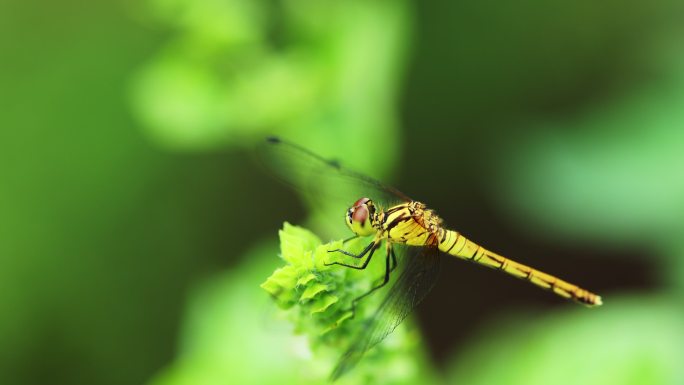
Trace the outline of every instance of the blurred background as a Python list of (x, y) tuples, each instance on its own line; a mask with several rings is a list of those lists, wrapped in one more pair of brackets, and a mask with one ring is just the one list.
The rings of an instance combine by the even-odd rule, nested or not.
[[(248, 0), (166, 0), (85, 2), (69, 0), (58, 2), (3, 1), (0, 10), (0, 384), (275, 384), (324, 383), (324, 379), (305, 375), (306, 351), (286, 327), (273, 327), (271, 302), (259, 285), (281, 262), (277, 257), (277, 231), (284, 221), (304, 225), (310, 213), (296, 194), (260, 169), (251, 149), (267, 134), (278, 134), (391, 183), (438, 210), (450, 226), (495, 251), (588, 288), (604, 296), (604, 307), (588, 310), (513, 279), (451, 259), (443, 261), (440, 281), (416, 313), (435, 384), (684, 384), (684, 93), (684, 15), (681, 1), (475, 2)], [(407, 377), (403, 383), (426, 383)]]

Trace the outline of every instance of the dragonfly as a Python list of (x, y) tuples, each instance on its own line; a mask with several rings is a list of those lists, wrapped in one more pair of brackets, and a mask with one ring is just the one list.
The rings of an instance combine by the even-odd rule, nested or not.
[(266, 139), (269, 154), (276, 154), (276, 162), (287, 180), (300, 187), (303, 183), (313, 199), (327, 199), (328, 192), (323, 191), (328, 185), (353, 186), (352, 189), (339, 188), (344, 193), (358, 191), (358, 196), (346, 197), (347, 201), (356, 200), (344, 209), (344, 222), (353, 235), (344, 242), (361, 237), (369, 238), (368, 245), (358, 254), (342, 249), (328, 251), (360, 261), (358, 264), (348, 264), (341, 261), (335, 261), (328, 264), (360, 270), (366, 269), (375, 253), (384, 243), (385, 261), (385, 271), (378, 284), (352, 302), (352, 311), (362, 299), (386, 286), (396, 270), (398, 253), (404, 261), (396, 279), (370, 320), (370, 324), (363, 328), (340, 359), (331, 375), (332, 382), (349, 371), (362, 359), (364, 353), (379, 343), (397, 327), (422, 300), (433, 287), (438, 275), (441, 255), (447, 255), (493, 269), (523, 280), (562, 297), (590, 307), (600, 306), (603, 302), (600, 296), (569, 282), (498, 254), (476, 243), (457, 231), (446, 227), (442, 218), (425, 204), (409, 197), (397, 189), (359, 172), (343, 167), (338, 161), (326, 158), (296, 143), (277, 137), (270, 137)]

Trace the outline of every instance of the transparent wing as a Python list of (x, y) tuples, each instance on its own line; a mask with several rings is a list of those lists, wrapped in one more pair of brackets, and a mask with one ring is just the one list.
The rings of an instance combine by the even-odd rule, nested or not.
[(360, 332), (354, 339), (351, 345), (341, 358), (330, 377), (334, 381), (352, 369), (360, 360), (367, 351), (379, 343), (397, 327), (425, 297), (433, 287), (438, 277), (440, 264), (439, 251), (434, 247), (413, 247), (399, 246), (394, 244), (395, 251), (399, 247), (401, 255), (397, 256), (403, 267), (398, 278), (387, 294), (385, 298), (365, 327), (359, 328)]
[(362, 197), (368, 197), (381, 206), (388, 207), (394, 204), (412, 200), (398, 190), (366, 175), (346, 168), (337, 161), (325, 158), (298, 144), (275, 137), (269, 137), (258, 149), (258, 155), (268, 169), (275, 172), (276, 176), (300, 192), (309, 204), (314, 208), (330, 214), (334, 211), (337, 217), (342, 217), (351, 204)]

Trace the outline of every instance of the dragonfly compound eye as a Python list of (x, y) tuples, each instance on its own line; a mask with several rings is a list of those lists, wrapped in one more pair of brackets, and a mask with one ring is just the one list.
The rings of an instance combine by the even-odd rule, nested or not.
[(365, 205), (356, 207), (352, 215), (352, 221), (355, 222), (361, 223), (365, 222), (368, 218), (369, 214), (368, 208)]
[(361, 206), (368, 204), (370, 201), (370, 199), (365, 197), (359, 199), (351, 206), (355, 208)]
[(347, 224), (353, 232), (361, 236), (365, 236), (373, 234), (375, 231), (371, 222), (375, 211), (375, 208), (369, 198), (362, 198), (355, 202), (348, 212), (347, 219)]

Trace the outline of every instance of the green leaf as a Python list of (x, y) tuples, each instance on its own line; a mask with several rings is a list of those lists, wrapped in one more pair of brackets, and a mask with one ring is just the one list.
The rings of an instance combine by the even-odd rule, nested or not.
[(317, 283), (307, 287), (307, 288), (302, 295), (301, 294), (300, 300), (306, 300), (314, 298), (317, 295), (322, 292), (327, 290), (328, 286), (324, 284)]
[(311, 307), (310, 314), (320, 313), (326, 310), (333, 304), (339, 301), (339, 298), (333, 295), (325, 294), (320, 299), (316, 301), (315, 305)]

